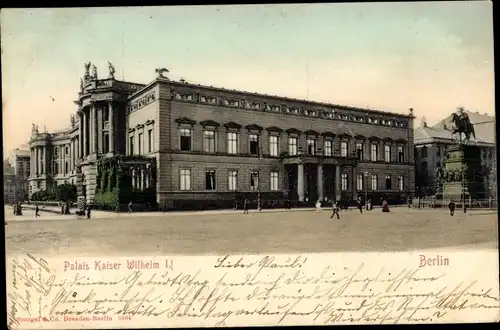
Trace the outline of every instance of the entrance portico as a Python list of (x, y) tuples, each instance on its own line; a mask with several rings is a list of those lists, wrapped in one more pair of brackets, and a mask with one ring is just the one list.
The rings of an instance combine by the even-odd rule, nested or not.
[(356, 160), (350, 157), (332, 157), (310, 156), (296, 156), (283, 159), (283, 165), (285, 173), (285, 187), (289, 192), (289, 198), (293, 199), (297, 198), (298, 202), (320, 200), (342, 200), (342, 180), (341, 173), (349, 172), (348, 179), (352, 194), (351, 198), (356, 199), (355, 178), (355, 172)]

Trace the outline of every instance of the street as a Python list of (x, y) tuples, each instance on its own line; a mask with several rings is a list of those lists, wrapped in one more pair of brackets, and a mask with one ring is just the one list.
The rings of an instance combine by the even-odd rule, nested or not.
[(35, 253), (39, 255), (78, 256), (109, 256), (162, 255), (177, 254), (190, 255), (211, 254), (294, 253), (374, 251), (417, 251), (435, 249), (481, 249), (497, 247), (497, 212), (488, 210), (477, 210), (465, 215), (459, 212), (451, 218), (446, 210), (419, 210), (403, 208), (393, 208), (390, 213), (383, 213), (378, 209), (361, 214), (357, 211), (340, 212), (340, 220), (330, 219), (331, 212), (327, 209), (318, 214), (311, 210), (301, 210), (266, 212), (251, 211), (247, 216), (240, 211), (234, 211), (140, 214), (97, 213), (93, 219), (77, 219), (74, 215), (64, 216), (41, 211), (41, 218), (35, 219), (32, 211), (26, 210), (21, 218), (13, 216), (11, 208), (6, 208), (6, 248), (8, 256), (24, 253)]

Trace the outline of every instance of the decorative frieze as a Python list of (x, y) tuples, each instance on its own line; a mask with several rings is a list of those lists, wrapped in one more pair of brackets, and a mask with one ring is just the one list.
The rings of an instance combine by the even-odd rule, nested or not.
[(135, 101), (131, 102), (129, 109), (129, 113), (140, 109), (156, 101), (156, 94), (157, 93), (154, 92), (147, 94)]
[(377, 125), (382, 125), (391, 127), (408, 128), (408, 119), (396, 120), (392, 118), (383, 118), (384, 115), (376, 116), (360, 113), (363, 109), (352, 108), (352, 110), (348, 108), (347, 109), (335, 107), (330, 108), (326, 106), (318, 108), (306, 108), (284, 104), (261, 103), (254, 101), (245, 100), (226, 97), (218, 97), (178, 91), (171, 91), (172, 100), (184, 102), (198, 102), (202, 104), (215, 105), (232, 108), (255, 110), (263, 110), (267, 112), (280, 113), (288, 115), (292, 115), (323, 118), (325, 119)]

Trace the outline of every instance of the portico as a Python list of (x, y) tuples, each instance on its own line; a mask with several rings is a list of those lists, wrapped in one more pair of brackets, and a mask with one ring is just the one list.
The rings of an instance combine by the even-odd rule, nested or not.
[[(355, 175), (356, 159), (351, 157), (334, 157), (312, 156), (296, 156), (294, 157), (288, 157), (283, 159), (283, 164), (285, 175), (285, 180), (284, 184), (286, 189), (289, 193), (289, 198), (294, 199), (296, 195), (298, 202), (320, 200), (340, 200), (346, 196), (341, 193), (351, 191), (352, 195), (348, 197), (356, 200)], [(342, 179), (346, 180), (342, 188)], [(345, 175), (344, 179), (341, 174)]]

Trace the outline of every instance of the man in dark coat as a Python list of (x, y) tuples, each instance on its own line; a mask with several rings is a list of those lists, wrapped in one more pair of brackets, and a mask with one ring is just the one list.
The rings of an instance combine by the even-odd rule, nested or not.
[(455, 207), (455, 203), (453, 201), (452, 199), (448, 205), (450, 212), (450, 216), (453, 216), (454, 215)]

